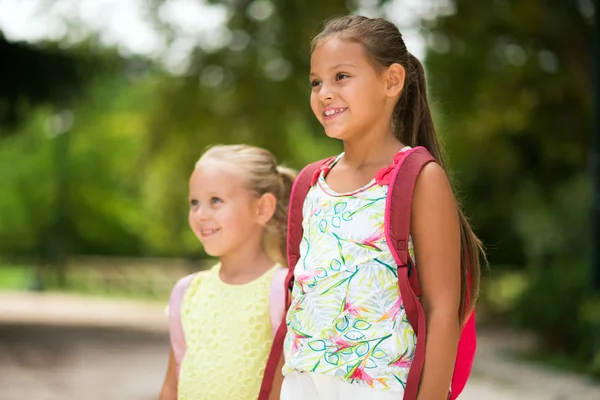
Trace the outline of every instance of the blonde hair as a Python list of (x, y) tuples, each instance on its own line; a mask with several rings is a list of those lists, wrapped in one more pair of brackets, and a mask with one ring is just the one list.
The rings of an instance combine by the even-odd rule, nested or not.
[(265, 226), (263, 237), (264, 250), (273, 261), (287, 266), (286, 253), (287, 220), (289, 201), (292, 185), (296, 176), (296, 171), (286, 167), (279, 166), (274, 155), (266, 149), (240, 144), (238, 145), (218, 145), (208, 148), (196, 163), (196, 167), (208, 159), (216, 159), (222, 162), (230, 163), (242, 173), (247, 183), (247, 188), (259, 196), (270, 193), (276, 198), (276, 208), (272, 217)]

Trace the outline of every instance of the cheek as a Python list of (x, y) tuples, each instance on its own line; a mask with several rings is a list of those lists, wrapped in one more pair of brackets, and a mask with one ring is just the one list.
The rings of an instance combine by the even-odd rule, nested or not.
[(196, 233), (198, 228), (197, 227), (196, 219), (194, 215), (193, 211), (190, 210), (188, 214), (188, 223), (191, 229)]
[(318, 119), (321, 117), (320, 109), (319, 105), (318, 96), (314, 91), (312, 91), (310, 97), (310, 105), (313, 112)]
[(247, 235), (253, 228), (255, 223), (252, 211), (242, 204), (240, 204), (236, 207), (232, 207), (227, 210), (223, 210), (218, 217), (214, 218), (220, 226), (226, 227), (229, 232), (235, 232), (235, 234)]
[(235, 229), (237, 224), (239, 224), (243, 217), (239, 213), (235, 206), (230, 206), (228, 207), (224, 207), (214, 211), (211, 218), (217, 225), (229, 231), (232, 227)]
[(369, 89), (357, 84), (354, 85), (348, 85), (344, 86), (340, 89), (339, 94), (349, 106), (355, 107), (365, 103), (369, 103), (370, 93)]
[(352, 92), (347, 94), (348, 101), (351, 101), (351, 107), (354, 114), (364, 114), (368, 115), (375, 114), (380, 114), (384, 108), (384, 99), (381, 94), (370, 88), (364, 88), (361, 90), (352, 90)]
[(373, 99), (373, 103), (376, 103), (375, 106), (382, 104), (386, 101), (387, 97), (384, 88), (383, 84), (377, 84), (373, 83), (373, 84), (366, 85), (363, 89), (364, 92), (369, 94), (369, 97)]

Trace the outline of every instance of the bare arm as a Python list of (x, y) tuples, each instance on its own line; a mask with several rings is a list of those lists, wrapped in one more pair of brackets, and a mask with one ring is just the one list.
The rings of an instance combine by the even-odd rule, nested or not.
[(283, 353), (279, 362), (277, 368), (273, 381), (271, 392), (268, 400), (279, 400), (280, 396), (283, 379), (282, 370), (284, 362), (284, 358)]
[[(283, 366), (285, 361), (283, 351), (277, 366), (273, 380), (271, 392), (268, 400), (279, 400), (283, 381), (284, 378), (282, 372)], [(286, 323), (286, 315), (291, 303), (292, 295), (290, 290), (288, 299), (289, 299), (284, 310), (282, 312), (281, 323), (284, 324)], [(286, 303), (285, 302), (285, 296), (283, 296), (282, 302)]]
[(438, 164), (430, 163), (423, 170), (418, 178), (413, 199), (411, 231), (414, 242), (422, 293), (421, 301), (424, 308), (427, 329), (425, 362), (418, 396), (418, 400), (446, 400), (451, 383), (459, 335), (459, 323), (458, 312), (460, 301), (461, 274), (460, 269), (460, 230), (456, 202), (445, 172)]
[(173, 351), (173, 349), (171, 348), (169, 360), (168, 367), (164, 382), (160, 393), (159, 400), (177, 400), (177, 378), (176, 363)]

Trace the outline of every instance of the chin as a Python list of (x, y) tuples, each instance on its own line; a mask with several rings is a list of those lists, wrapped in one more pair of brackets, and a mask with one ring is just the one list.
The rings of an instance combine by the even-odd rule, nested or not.
[(334, 129), (324, 129), (324, 131), (327, 137), (334, 139), (343, 140), (346, 135), (346, 131), (341, 129), (337, 129), (333, 128)]
[(204, 247), (204, 250), (207, 255), (211, 257), (218, 258), (222, 256), (224, 252), (220, 249), (217, 249), (209, 247)]

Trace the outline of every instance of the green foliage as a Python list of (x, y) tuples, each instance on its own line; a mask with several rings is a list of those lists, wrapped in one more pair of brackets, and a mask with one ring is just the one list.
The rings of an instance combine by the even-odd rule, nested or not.
[(0, 30), (0, 59), (11, 61), (0, 64), (0, 137), (15, 131), (18, 124), (27, 120), (29, 113), (35, 112), (36, 107), (56, 104), (62, 106), (81, 97), (89, 84), (99, 77), (122, 72), (124, 59), (110, 49), (98, 50), (98, 39), (91, 38), (74, 46), (66, 48), (58, 43), (40, 43), (36, 44), (8, 41)]
[(48, 139), (44, 133), (43, 125), (49, 116), (48, 110), (42, 109), (30, 114), (29, 122), (22, 127), (19, 135), (4, 138), (0, 147), (0, 204), (0, 253), (34, 253), (41, 250), (42, 243), (46, 238), (52, 222), (52, 212), (50, 200), (55, 196), (55, 178), (50, 167), (52, 163), (52, 155), (51, 148), (45, 145)]
[(587, 155), (592, 119), (591, 53), (594, 29), (592, 2), (558, 1), (540, 2), (536, 0), (482, 2), (474, 0), (454, 0), (452, 13), (425, 23), (429, 46), (427, 65), (431, 94), (438, 112), (436, 116), (446, 144), (451, 166), (462, 193), (466, 194), (466, 210), (488, 249), (492, 267), (491, 280), (502, 271), (494, 271), (500, 264), (524, 268), (528, 282), (518, 299), (510, 305), (512, 322), (517, 326), (540, 334), (544, 350), (564, 352), (586, 363), (592, 351), (592, 315), (598, 315), (598, 303), (590, 303), (590, 206), (589, 185), (586, 177)]
[(593, 335), (599, 322), (600, 307), (590, 294), (589, 277), (591, 272), (589, 267), (590, 243), (590, 196), (589, 183), (584, 175), (572, 179), (559, 189), (555, 198), (548, 205), (539, 194), (541, 190), (527, 185), (523, 186), (520, 206), (515, 215), (517, 230), (522, 240), (529, 262), (530, 284), (515, 305), (511, 317), (516, 326), (539, 333), (545, 353), (557, 352), (566, 354), (584, 364), (588, 362), (591, 354), (595, 352)]
[(0, 290), (6, 290), (11, 291), (28, 289), (31, 285), (33, 281), (34, 271), (33, 267), (29, 266), (20, 265), (0, 264)]
[(436, 103), (437, 119), (447, 146), (451, 166), (462, 191), (467, 194), (467, 210), (478, 232), (490, 248), (490, 259), (493, 264), (524, 265), (526, 256), (511, 216), (517, 200), (516, 191), (532, 182), (536, 182), (545, 200), (552, 198), (556, 190), (573, 175), (585, 171), (588, 140), (591, 130), (591, 55), (593, 28), (590, 17), (579, 6), (584, 2), (566, 1), (541, 2), (534, 0), (481, 2), (474, 0), (455, 0), (455, 12), (425, 23), (430, 48), (427, 58), (427, 67), (432, 99)]
[[(65, 246), (64, 251), (79, 253), (112, 254), (139, 254), (142, 230), (139, 183), (143, 176), (142, 159), (145, 147), (145, 119), (143, 111), (154, 84), (146, 79), (129, 84), (119, 79), (105, 80), (91, 87), (87, 100), (61, 113), (67, 121), (60, 122), (60, 114), (46, 108), (31, 113), (28, 122), (21, 125), (15, 133), (3, 139), (0, 148), (0, 189), (3, 194), (0, 198), (0, 253), (34, 255), (52, 259), (57, 246)], [(121, 85), (121, 95), (115, 98), (113, 84)], [(56, 123), (66, 125), (64, 132), (56, 130)], [(65, 242), (57, 244), (57, 238)]]

